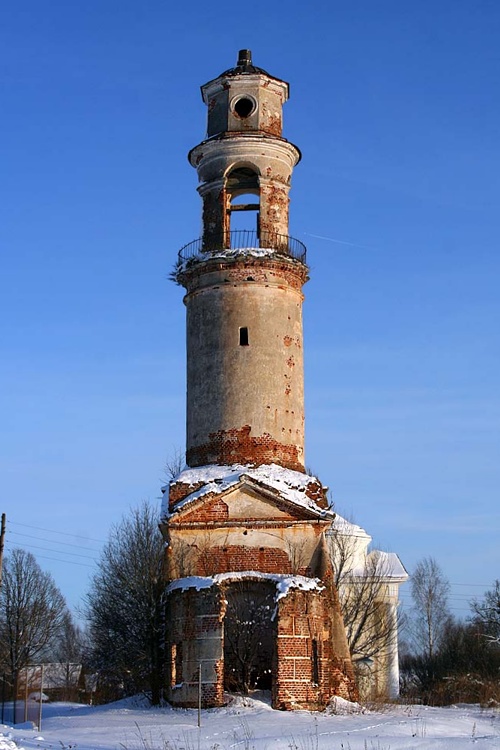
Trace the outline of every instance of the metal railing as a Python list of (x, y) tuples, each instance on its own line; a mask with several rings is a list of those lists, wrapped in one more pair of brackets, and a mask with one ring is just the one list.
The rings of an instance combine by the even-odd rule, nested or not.
[(306, 260), (306, 247), (302, 242), (290, 236), (264, 231), (259, 233), (253, 230), (234, 230), (226, 232), (222, 232), (211, 235), (206, 235), (183, 246), (178, 254), (179, 262), (183, 263), (196, 260), (207, 260), (210, 256), (227, 251), (248, 250), (254, 249), (269, 250), (277, 254), (288, 256), (305, 264)]

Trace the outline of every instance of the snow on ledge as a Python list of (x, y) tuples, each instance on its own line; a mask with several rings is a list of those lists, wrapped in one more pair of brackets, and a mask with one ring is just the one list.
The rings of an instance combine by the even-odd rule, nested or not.
[[(329, 509), (320, 508), (306, 493), (309, 485), (322, 485), (316, 477), (300, 472), (282, 467), (276, 464), (270, 464), (258, 466), (236, 464), (229, 466), (211, 464), (204, 466), (185, 469), (171, 481), (171, 484), (184, 484), (195, 487), (201, 483), (201, 487), (187, 495), (184, 499), (178, 502), (172, 512), (174, 513), (199, 498), (210, 493), (219, 493), (237, 484), (242, 476), (246, 476), (271, 487), (279, 492), (283, 498), (295, 504), (312, 511), (325, 518), (334, 518), (334, 513)], [(162, 507), (162, 518), (168, 518), (171, 514), (168, 505), (168, 485), (162, 488), (164, 496)]]
[(253, 257), (257, 258), (268, 257), (275, 257), (279, 259), (294, 260), (296, 259), (286, 252), (281, 252), (275, 248), (255, 247), (246, 247), (244, 248), (223, 248), (211, 251), (201, 252), (194, 256), (186, 259), (182, 261), (176, 271), (178, 273), (183, 273), (195, 264), (215, 259), (234, 259), (240, 257)]
[(283, 255), (283, 253), (278, 253), (276, 249), (271, 248), (249, 247), (244, 248), (233, 248), (221, 249), (214, 251), (208, 251), (206, 254), (208, 259), (215, 258), (231, 258), (241, 256), (263, 257), (277, 255)]
[(186, 590), (190, 588), (194, 588), (198, 591), (204, 589), (226, 582), (235, 582), (249, 580), (263, 580), (274, 582), (276, 587), (276, 602), (287, 596), (291, 589), (298, 589), (306, 591), (315, 590), (319, 591), (324, 590), (325, 587), (319, 579), (296, 575), (276, 574), (264, 573), (256, 571), (244, 571), (240, 572), (230, 572), (217, 574), (212, 577), (191, 576), (173, 581), (167, 586), (167, 593), (177, 590)]

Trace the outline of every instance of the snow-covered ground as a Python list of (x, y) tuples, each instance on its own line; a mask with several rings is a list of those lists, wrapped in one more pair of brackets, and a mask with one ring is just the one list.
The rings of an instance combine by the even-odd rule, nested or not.
[[(199, 750), (337, 750), (402, 750), (408, 748), (450, 750), (474, 747), (478, 750), (500, 748), (500, 711), (471, 705), (460, 705), (447, 708), (431, 708), (420, 706), (392, 706), (374, 711), (350, 714), (345, 711), (349, 704), (340, 704), (337, 714), (298, 712), (281, 712), (272, 710), (266, 700), (255, 698), (249, 699), (237, 698), (226, 708), (201, 711), (201, 729), (197, 728), (198, 711), (167, 708), (155, 709), (145, 707), (137, 700), (129, 699), (105, 706), (93, 707), (64, 703), (44, 704), (42, 730), (0, 725), (0, 750), (46, 750)], [(32, 706), (35, 717), (39, 708)]]

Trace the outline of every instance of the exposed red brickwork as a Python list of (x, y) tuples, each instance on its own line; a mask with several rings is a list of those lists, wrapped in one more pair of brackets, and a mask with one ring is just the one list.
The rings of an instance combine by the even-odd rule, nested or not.
[(173, 506), (190, 494), (203, 486), (204, 482), (199, 482), (193, 485), (180, 482), (172, 482), (169, 487), (169, 509), (171, 510)]
[[(333, 621), (338, 605), (331, 596), (330, 587), (320, 590), (292, 590), (277, 603), (277, 623), (276, 656), (273, 666), (274, 677), (272, 692), (273, 708), (288, 709), (298, 708), (309, 709), (323, 708), (334, 694), (354, 701), (358, 697), (348, 653), (338, 652), (332, 634), (334, 630)], [(170, 677), (169, 700), (175, 705), (190, 707), (197, 706), (198, 664), (203, 661), (202, 688), (203, 706), (220, 706), (223, 702), (224, 677), (223, 662), (223, 627), (228, 589), (233, 584), (227, 582), (198, 591), (194, 588), (173, 591), (168, 598), (169, 628), (167, 634), (167, 652), (170, 656), (168, 663)]]
[(261, 187), (261, 199), (260, 228), (263, 235), (267, 233), (271, 234), (276, 232), (276, 226), (285, 221), (288, 225), (288, 212), (289, 206), (288, 189), (273, 182)]
[(225, 547), (215, 546), (203, 551), (197, 562), (197, 575), (213, 575), (230, 571), (236, 572), (254, 570), (259, 572), (280, 574), (292, 572), (290, 560), (287, 554), (282, 550), (272, 547), (251, 547), (234, 545)]
[(195, 509), (184, 513), (182, 519), (182, 523), (212, 523), (217, 522), (222, 523), (228, 520), (228, 505), (217, 495), (208, 495), (203, 504)]
[[(182, 514), (175, 514), (169, 520), (169, 526), (173, 528), (177, 527), (188, 528), (192, 525), (197, 524), (210, 524), (212, 527), (214, 522), (218, 522), (226, 521), (228, 526), (250, 525), (253, 523), (262, 525), (263, 521), (261, 516), (254, 516), (247, 514), (244, 520), (238, 518), (228, 519), (222, 505), (218, 504), (213, 509), (206, 514), (204, 505), (196, 507), (191, 511), (183, 510)], [(265, 525), (270, 528), (278, 527), (289, 522), (304, 520), (304, 510), (299, 506), (294, 507), (284, 501), (276, 502), (276, 508), (282, 512), (273, 518), (272, 513), (265, 520)], [(219, 497), (210, 492), (203, 498), (208, 500), (214, 497)], [(321, 533), (321, 528), (315, 525), (314, 532), (318, 534)]]
[[(210, 505), (210, 500), (219, 496), (208, 492), (204, 499), (208, 504), (208, 508), (204, 504), (191, 510), (184, 510), (181, 515), (174, 515), (169, 520), (169, 526), (186, 526), (192, 524), (220, 522), (226, 521), (232, 525), (244, 524), (242, 519), (229, 519), (227, 506), (222, 502), (216, 502)], [(275, 507), (281, 513), (273, 517), (272, 512), (266, 519), (266, 525), (281, 525), (289, 521), (300, 521), (311, 516), (299, 505), (295, 506), (282, 498), (276, 498)], [(253, 522), (261, 524), (263, 520), (261, 516), (247, 514), (244, 520), (246, 524)], [(312, 532), (318, 536), (324, 529), (317, 521)]]
[(235, 463), (259, 465), (275, 463), (284, 467), (303, 472), (305, 467), (299, 458), (298, 446), (281, 443), (268, 434), (260, 436), (250, 436), (251, 426), (245, 424), (244, 427), (210, 433), (208, 443), (198, 446), (192, 446), (187, 450), (186, 459), (187, 464), (192, 467), (214, 464), (226, 465)]
[(315, 502), (318, 506), (322, 508), (327, 509), (329, 506), (327, 495), (327, 489), (318, 481), (308, 482), (305, 492), (308, 497)]
[(277, 136), (281, 136), (282, 130), (282, 126), (281, 117), (278, 115), (273, 116), (275, 117), (269, 116), (268, 123), (264, 129), (266, 133), (267, 132)]
[(277, 661), (278, 673), (273, 688), (273, 707), (283, 709), (304, 708), (315, 709), (324, 707), (335, 694), (349, 700), (357, 700), (357, 691), (348, 654), (336, 654), (335, 645), (332, 639), (333, 617), (340, 616), (340, 610), (331, 598), (329, 588), (320, 591), (292, 591), (279, 602), (278, 615)]
[[(219, 498), (219, 494), (207, 493), (203, 499), (203, 507), (183, 514), (183, 522), (204, 522), (223, 521), (228, 519), (227, 507), (222, 500), (213, 501), (213, 498)], [(191, 494), (195, 492), (203, 486), (203, 481), (193, 485), (180, 482), (173, 482), (169, 488), (169, 511), (172, 512), (177, 504)], [(317, 479), (306, 484), (305, 495), (321, 508), (325, 509), (329, 507), (325, 488)], [(286, 513), (292, 521), (302, 518), (304, 514), (298, 506), (296, 510), (277, 493), (273, 500), (277, 508), (282, 513)], [(253, 478), (250, 478), (251, 483), (261, 487), (266, 491), (271, 490), (265, 482), (261, 482)], [(247, 520), (251, 520), (250, 516)]]
[(301, 290), (303, 285), (308, 280), (308, 270), (306, 265), (290, 257), (277, 255), (273, 256), (267, 256), (258, 258), (250, 256), (239, 256), (231, 258), (215, 258), (196, 262), (177, 274), (177, 280), (187, 289), (188, 293), (195, 291), (204, 284), (202, 277), (213, 270), (225, 270), (228, 274), (228, 281), (235, 283), (242, 282), (253, 283), (247, 278), (251, 275), (253, 282), (261, 282), (270, 283), (278, 281), (294, 289)]

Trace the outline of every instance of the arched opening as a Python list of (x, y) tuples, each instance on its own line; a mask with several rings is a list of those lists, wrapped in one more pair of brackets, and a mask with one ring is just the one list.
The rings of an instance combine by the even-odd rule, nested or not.
[(248, 193), (236, 196), (232, 200), (229, 207), (229, 224), (231, 232), (253, 232), (258, 238), (259, 229), (260, 207), (260, 203), (255, 201), (255, 195)]
[(259, 175), (252, 167), (240, 166), (232, 169), (226, 177), (226, 193), (228, 198), (227, 209), (227, 229), (231, 234), (231, 245), (236, 247), (241, 246), (246, 246), (253, 241), (258, 244), (260, 229), (260, 194)]
[(277, 628), (275, 617), (276, 601), (275, 603), (276, 588), (273, 582), (258, 580), (242, 580), (229, 585), (225, 593), (227, 605), (224, 621), (224, 690), (231, 692), (239, 692), (246, 694), (255, 689), (271, 690), (275, 674), (275, 655)]

